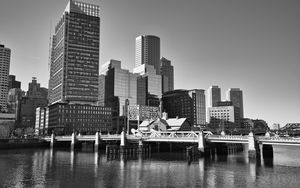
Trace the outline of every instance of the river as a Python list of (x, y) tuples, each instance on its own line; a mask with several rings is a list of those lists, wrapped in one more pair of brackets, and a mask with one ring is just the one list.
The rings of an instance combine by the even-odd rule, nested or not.
[(282, 187), (286, 188), (291, 187), (300, 188), (300, 147), (284, 146), (274, 146), (274, 159), (270, 161), (261, 160), (261, 162), (249, 161), (246, 151), (219, 157), (218, 156), (209, 159), (197, 158), (188, 161), (184, 153), (152, 153), (150, 156), (134, 155), (128, 157), (124, 156), (113, 158), (107, 157), (104, 151), (94, 152), (90, 149), (84, 149), (71, 152), (70, 149), (33, 149), (11, 150), (0, 150), (0, 187), (73, 187), (71, 188), (80, 187), (86, 188), (93, 187), (127, 187), (131, 188), (138, 187), (233, 187), (241, 188), (254, 187)]

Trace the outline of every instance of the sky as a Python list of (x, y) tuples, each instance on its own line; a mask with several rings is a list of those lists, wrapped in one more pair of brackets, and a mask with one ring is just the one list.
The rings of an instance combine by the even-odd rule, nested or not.
[[(243, 90), (244, 110), (245, 117), (266, 120), (268, 124), (279, 123), (283, 126), (287, 123), (300, 121), (300, 0), (175, 0), (85, 0), (85, 2), (96, 4), (100, 6), (101, 25), (100, 38), (100, 66), (110, 59), (116, 59), (122, 61), (122, 67), (132, 71), (135, 63), (135, 38), (140, 35), (155, 35), (161, 38), (161, 56), (171, 60), (175, 73), (175, 89), (207, 89), (212, 85), (218, 85), (221, 89), (223, 101), (225, 98), (225, 92), (230, 88), (239, 88)], [(0, 0), (0, 42), (12, 50), (11, 59), (10, 74), (16, 75), (17, 80), (22, 81), (22, 90), (28, 90), (28, 84), (35, 76), (42, 87), (48, 87), (49, 73), (49, 42), (50, 35), (63, 12), (68, 1), (64, 0)]]

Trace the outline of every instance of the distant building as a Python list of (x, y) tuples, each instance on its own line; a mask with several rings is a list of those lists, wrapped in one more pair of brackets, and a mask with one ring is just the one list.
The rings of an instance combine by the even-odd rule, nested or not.
[(279, 130), (280, 128), (280, 124), (278, 123), (274, 123), (272, 126), (272, 130)]
[(147, 106), (153, 106), (158, 107), (160, 103), (160, 101), (162, 94), (162, 79), (161, 75), (157, 74), (156, 70), (155, 69), (152, 65), (144, 64), (137, 67), (135, 67), (133, 73), (136, 73), (140, 75), (137, 78), (137, 104)]
[(245, 118), (241, 120), (241, 130), (243, 131), (247, 131), (245, 130), (249, 131), (245, 133), (247, 133), (251, 131), (252, 131), (256, 134), (260, 134), (258, 133), (264, 134), (268, 129), (269, 131), (268, 123), (267, 125), (266, 121), (259, 119), (253, 119)]
[(112, 110), (117, 113), (115, 114), (118, 116), (122, 116), (126, 115), (125, 112), (125, 102), (128, 98), (130, 106), (131, 105), (136, 105), (137, 103), (137, 76), (139, 75), (131, 73), (127, 70), (121, 68), (121, 62), (116, 60), (111, 60), (106, 64), (110, 64), (109, 65), (108, 69), (105, 75), (105, 106), (113, 107), (112, 108)]
[(55, 33), (52, 39), (50, 74), (49, 87), (49, 101), (51, 105), (57, 102), (67, 102), (71, 104), (77, 103), (86, 104), (96, 104), (98, 97), (99, 56), (100, 26), (99, 6), (74, 0), (70, 0), (68, 3), (66, 8), (55, 28)]
[(8, 138), (13, 131), (14, 129), (16, 117), (15, 114), (5, 113), (0, 113), (0, 138)]
[(112, 107), (113, 130), (120, 132), (122, 128), (124, 120), (124, 116), (127, 115), (125, 107), (126, 100), (128, 100), (130, 105), (137, 105), (137, 78), (138, 74), (134, 74), (125, 69), (121, 69), (121, 61), (115, 60), (110, 60), (102, 66), (102, 72), (101, 70), (102, 75), (99, 77), (101, 81), (99, 86), (100, 94), (99, 99), (104, 102), (99, 103), (104, 105), (102, 106)]
[(49, 113), (48, 128), (47, 132), (50, 133), (53, 131), (57, 134), (68, 135), (73, 134), (71, 133), (75, 131), (84, 134), (95, 134), (96, 131), (102, 132), (106, 132), (111, 131), (112, 127), (112, 116), (110, 107), (96, 106), (91, 105), (87, 104), (72, 104), (60, 103), (56, 103), (49, 106)]
[(128, 109), (129, 111), (129, 120), (143, 121), (146, 120), (154, 120), (160, 117), (160, 111), (159, 107), (148, 106), (140, 105), (129, 105)]
[(168, 114), (169, 118), (187, 118), (190, 123), (194, 126), (194, 125), (198, 126), (207, 124), (206, 123), (206, 117), (205, 96), (205, 91), (200, 89), (195, 89), (191, 90), (177, 90), (171, 91), (164, 93), (162, 98), (163, 108), (162, 108), (164, 113), (165, 112)]
[(232, 101), (233, 105), (239, 108), (240, 112), (240, 117), (241, 119), (244, 118), (243, 101), (243, 94), (242, 90), (241, 90), (238, 88), (230, 88), (226, 93), (226, 97), (228, 101)]
[(49, 112), (49, 108), (47, 107), (43, 107), (45, 108), (38, 107), (36, 110), (36, 116), (35, 121), (36, 119), (35, 126), (35, 134), (38, 135), (46, 135), (51, 133), (48, 133), (48, 128)]
[(219, 106), (215, 107), (209, 107), (208, 110), (209, 122), (208, 127), (213, 130), (219, 132), (223, 130), (225, 131), (226, 130), (232, 131), (236, 128), (239, 128), (240, 126), (240, 114), (239, 108), (238, 108), (234, 106)]
[(11, 50), (3, 45), (4, 44), (0, 44), (0, 84), (0, 111), (2, 112), (6, 112), (7, 110), (7, 103), (8, 87), (8, 83), (10, 64), (10, 60)]
[(20, 114), (20, 119), (17, 120), (17, 127), (20, 128), (33, 128), (34, 130), (35, 124), (35, 120), (36, 114), (35, 110), (39, 107), (45, 107), (48, 105), (48, 101), (47, 97), (48, 97), (46, 88), (40, 87), (40, 85), (35, 77), (34, 78), (33, 76), (31, 84), (30, 82), (28, 86), (28, 92), (27, 90), (26, 96), (22, 97), (21, 101)]
[(22, 97), (26, 95), (25, 94), (21, 89), (17, 88), (12, 88), (14, 89), (10, 89), (8, 95), (8, 102), (7, 106), (8, 110), (8, 113), (12, 113), (16, 114), (16, 119), (20, 119), (20, 115), (21, 105)]
[(155, 66), (154, 67), (156, 74), (160, 75), (160, 38), (156, 36), (150, 35), (141, 35), (143, 36), (139, 36), (136, 38), (135, 53), (135, 67), (138, 67), (143, 64)]
[(217, 86), (212, 86), (207, 90), (208, 98), (208, 107), (215, 107), (217, 106), (217, 102), (220, 102), (221, 100), (221, 88), (220, 88)]
[(15, 75), (9, 75), (8, 84), (8, 90), (15, 88), (16, 88), (20, 89), (21, 87), (21, 82), (20, 81), (16, 81), (16, 79)]
[(174, 89), (174, 68), (171, 64), (171, 61), (166, 59), (167, 58), (162, 57), (160, 60), (161, 62), (160, 73), (162, 76), (162, 93), (169, 91), (175, 90)]
[(215, 107), (226, 106), (233, 106), (233, 105), (232, 101), (220, 101), (218, 102), (217, 102)]

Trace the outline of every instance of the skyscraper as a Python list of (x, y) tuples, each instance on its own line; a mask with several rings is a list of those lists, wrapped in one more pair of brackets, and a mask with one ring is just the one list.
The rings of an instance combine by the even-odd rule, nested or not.
[(160, 70), (161, 68), (160, 72), (162, 76), (162, 90), (163, 94), (165, 92), (174, 90), (174, 68), (171, 64), (171, 61), (163, 57), (162, 57), (160, 61), (161, 61), (161, 65)]
[(162, 94), (162, 80), (161, 75), (157, 74), (155, 69), (153, 65), (144, 64), (137, 67), (135, 68), (133, 72), (139, 74), (137, 82), (137, 104), (142, 105), (159, 107), (160, 101)]
[(242, 90), (241, 90), (238, 88), (230, 88), (226, 93), (226, 97), (228, 101), (232, 101), (232, 102), (234, 106), (239, 108), (240, 112), (240, 118), (244, 118), (243, 105), (243, 94)]
[(217, 86), (212, 86), (207, 90), (208, 96), (208, 107), (215, 107), (217, 106), (217, 102), (220, 102), (221, 100), (221, 89)]
[(98, 99), (98, 87), (99, 65), (99, 53), (100, 27), (99, 6), (72, 0), (70, 0), (60, 20), (56, 26), (52, 41), (50, 74), (49, 87), (49, 100), (50, 104), (58, 102), (62, 102), (86, 104), (95, 104)]
[(160, 38), (156, 36), (150, 35), (145, 35), (141, 36), (138, 36), (136, 39), (136, 43), (135, 62), (135, 67), (137, 67), (143, 64), (152, 65), (153, 65), (155, 69), (157, 74), (160, 74)]
[(105, 97), (104, 95), (105, 101), (105, 106), (110, 106), (116, 112), (118, 116), (122, 116), (126, 115), (124, 111), (125, 107), (125, 102), (128, 98), (130, 105), (136, 105), (137, 103), (137, 74), (134, 74), (125, 69), (121, 69), (121, 61), (113, 60), (111, 60), (104, 64), (104, 68), (107, 64), (108, 65), (108, 69), (105, 75)]
[(4, 45), (0, 44), (0, 110), (6, 111), (7, 109), (7, 105), (8, 87), (8, 82), (10, 63), (10, 59), (11, 51), (10, 49), (5, 47)]

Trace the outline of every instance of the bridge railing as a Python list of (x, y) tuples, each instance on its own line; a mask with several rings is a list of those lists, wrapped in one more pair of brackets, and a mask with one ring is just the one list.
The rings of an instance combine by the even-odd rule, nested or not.
[(150, 132), (142, 132), (141, 135), (144, 138), (198, 138), (198, 133), (199, 135), (200, 131), (154, 131)]
[(295, 142), (300, 143), (300, 138), (286, 137), (277, 137), (275, 136), (271, 137), (267, 137), (262, 136), (258, 137), (258, 140), (261, 141), (272, 141), (287, 142)]
[(231, 135), (223, 135), (225, 136), (219, 135), (210, 135), (206, 138), (213, 139), (221, 139), (228, 140), (226, 139), (239, 140), (247, 140), (248, 138), (248, 136)]

